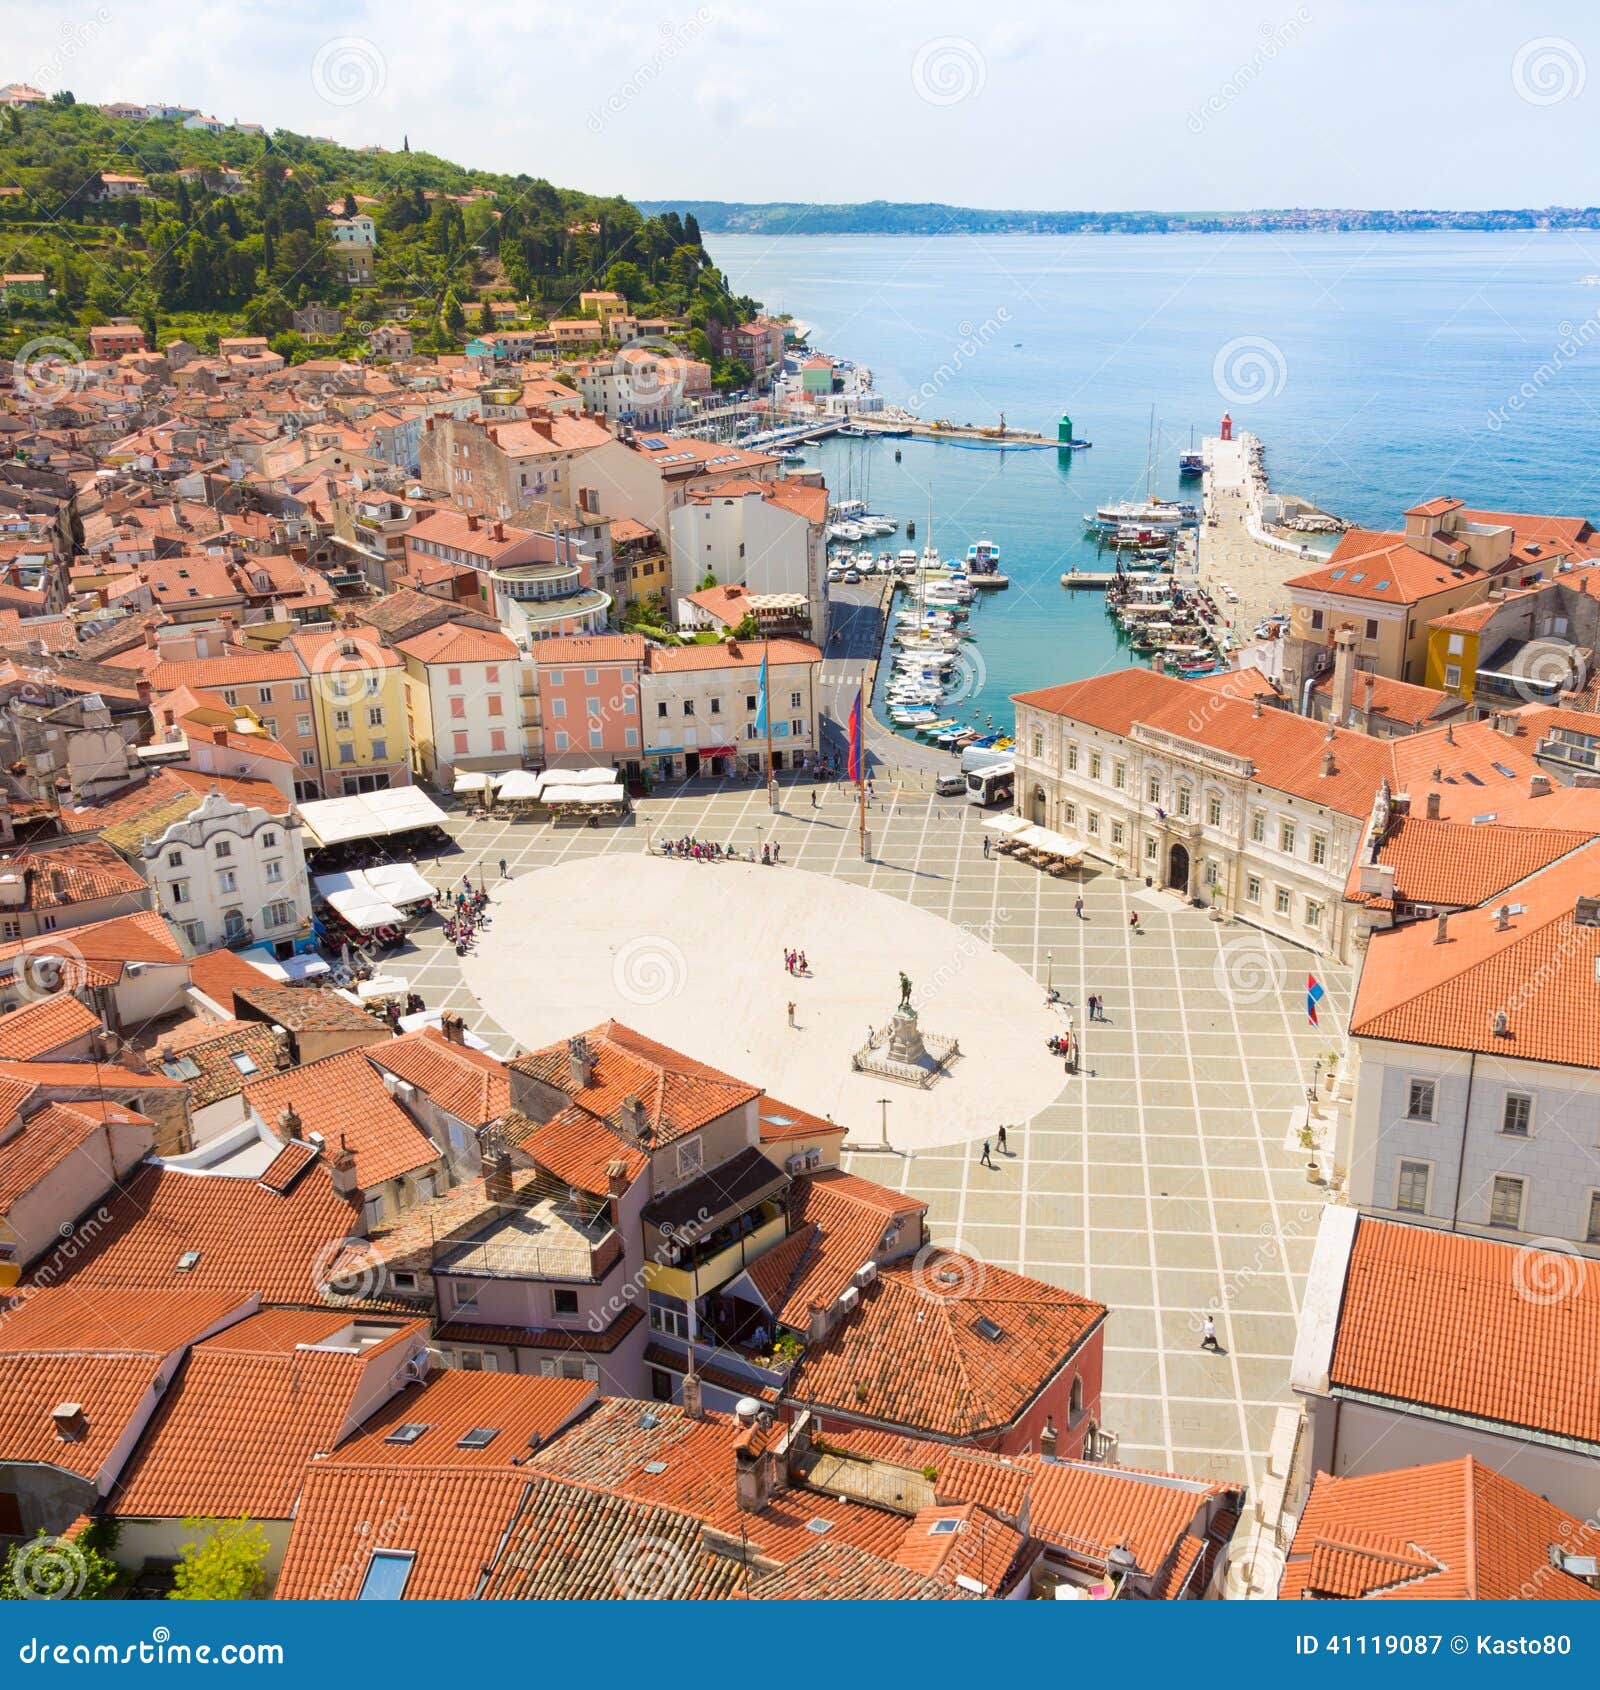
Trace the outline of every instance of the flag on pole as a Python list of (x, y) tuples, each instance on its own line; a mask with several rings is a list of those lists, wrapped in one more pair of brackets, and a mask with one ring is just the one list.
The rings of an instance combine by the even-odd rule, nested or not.
[(863, 719), (863, 704), (862, 689), (859, 688), (851, 709), (849, 719), (849, 737), (847, 771), (848, 779), (858, 785), (862, 783), (864, 774), (862, 727)]
[(768, 730), (768, 653), (764, 647), (759, 676), (755, 728), (756, 737), (766, 736)]
[(1314, 1027), (1318, 1025), (1318, 1005), (1325, 995), (1325, 989), (1313, 974), (1308, 974), (1307, 995), (1307, 1011), (1309, 1023)]

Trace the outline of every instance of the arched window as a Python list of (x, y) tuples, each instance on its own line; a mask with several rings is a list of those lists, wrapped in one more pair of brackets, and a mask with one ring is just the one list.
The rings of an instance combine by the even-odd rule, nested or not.
[(1084, 1399), (1083, 1383), (1081, 1376), (1074, 1376), (1070, 1390), (1070, 1416), (1074, 1421), (1083, 1413)]
[(1034, 790), (1031, 807), (1032, 820), (1035, 825), (1044, 825), (1046, 817), (1046, 800), (1044, 791), (1042, 787), (1036, 786)]

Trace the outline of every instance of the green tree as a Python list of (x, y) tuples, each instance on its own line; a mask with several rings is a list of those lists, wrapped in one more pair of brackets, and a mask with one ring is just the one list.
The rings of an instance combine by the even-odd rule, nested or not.
[(183, 1522), (185, 1530), (194, 1535), (182, 1545), (182, 1556), (175, 1569), (173, 1598), (185, 1600), (236, 1600), (261, 1596), (267, 1581), (263, 1565), (270, 1546), (260, 1526), (244, 1516), (237, 1519), (189, 1518)]
[(100, 1548), (90, 1529), (75, 1540), (52, 1537), (41, 1530), (31, 1542), (16, 1544), (8, 1551), (0, 1578), (0, 1600), (46, 1599), (51, 1600), (87, 1600), (105, 1597), (119, 1575), (115, 1564)]
[(442, 303), (441, 318), (444, 329), (453, 335), (458, 335), (465, 327), (465, 314), (453, 290), (447, 290)]
[(481, 333), (488, 334), (494, 330), (494, 315), (491, 309), (489, 301), (485, 300), (481, 305), (479, 313), (478, 326)]

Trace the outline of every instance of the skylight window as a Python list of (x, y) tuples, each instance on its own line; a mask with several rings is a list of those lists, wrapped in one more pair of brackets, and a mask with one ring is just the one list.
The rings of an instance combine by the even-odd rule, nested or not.
[(1351, 584), (1357, 584), (1365, 580), (1365, 571), (1352, 574), (1349, 578)]
[(1336, 580), (1341, 580), (1344, 576), (1345, 572), (1343, 568), (1332, 571), (1331, 579)]
[(239, 1051), (230, 1054), (230, 1060), (232, 1064), (241, 1075), (246, 1076), (254, 1075), (260, 1071), (258, 1065), (247, 1052)]
[(194, 1059), (188, 1056), (183, 1056), (158, 1064), (169, 1078), (180, 1080), (199, 1078), (200, 1070)]
[(417, 1442), (430, 1427), (427, 1423), (406, 1422), (400, 1425), (385, 1437), (384, 1441), (393, 1444), (409, 1445)]
[(373, 1550), (357, 1598), (363, 1600), (397, 1600), (402, 1598), (414, 1563), (413, 1552), (386, 1550)]
[(1509, 779), (1515, 779), (1514, 773), (1510, 768), (1503, 764), (1498, 762), (1494, 762), (1490, 765), (1495, 771), (1503, 777)]
[(805, 1530), (819, 1536), (826, 1535), (833, 1527), (833, 1521), (817, 1517), (808, 1521)]
[(177, 1271), (186, 1273), (192, 1271), (199, 1263), (203, 1253), (198, 1250), (189, 1250), (182, 1253), (178, 1259), (176, 1266)]
[(977, 1318), (974, 1322), (974, 1327), (977, 1332), (986, 1339), (992, 1342), (998, 1342), (1004, 1335), (1004, 1331), (997, 1323), (988, 1317), (984, 1316)]
[(482, 1449), (487, 1447), (499, 1433), (499, 1428), (489, 1427), (478, 1427), (470, 1430), (458, 1440), (457, 1448), (470, 1449)]
[(1388, 589), (1391, 583), (1388, 579), (1377, 582), (1375, 588), (1375, 592), (1382, 592)]
[(929, 1534), (934, 1536), (953, 1535), (958, 1531), (961, 1522), (955, 1518), (943, 1518), (933, 1521), (929, 1529)]

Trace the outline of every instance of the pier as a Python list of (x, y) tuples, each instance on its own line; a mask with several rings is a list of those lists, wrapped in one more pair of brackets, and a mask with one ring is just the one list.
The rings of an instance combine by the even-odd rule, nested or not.
[(1274, 532), (1268, 516), (1313, 524), (1334, 531), (1344, 525), (1304, 500), (1272, 492), (1265, 468), (1265, 448), (1255, 435), (1242, 431), (1231, 438), (1207, 437), (1203, 444), (1205, 468), (1202, 519), (1198, 534), (1198, 579), (1229, 623), (1235, 645), (1249, 641), (1257, 624), (1272, 613), (1289, 610), (1284, 581), (1318, 566), (1326, 553), (1285, 532)]

